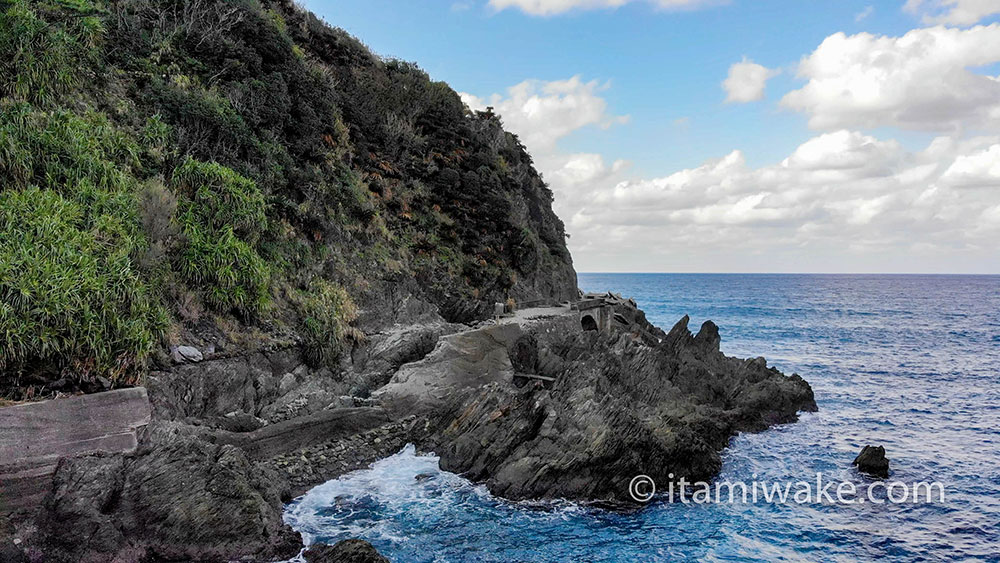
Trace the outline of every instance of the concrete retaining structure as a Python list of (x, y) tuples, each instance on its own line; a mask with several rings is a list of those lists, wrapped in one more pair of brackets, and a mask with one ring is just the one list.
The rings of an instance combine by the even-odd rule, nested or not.
[(51, 485), (51, 478), (61, 458), (101, 451), (115, 453), (134, 451), (138, 444), (137, 431), (150, 422), (151, 409), (145, 388), (137, 387), (0, 408), (0, 513), (31, 511), (40, 506)]

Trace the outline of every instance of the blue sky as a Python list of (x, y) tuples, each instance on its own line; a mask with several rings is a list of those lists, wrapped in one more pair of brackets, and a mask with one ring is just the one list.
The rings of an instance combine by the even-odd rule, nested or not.
[[(496, 105), (507, 126), (522, 136), (557, 196), (556, 208), (567, 224), (578, 269), (625, 271), (889, 271), (1000, 272), (1000, 251), (988, 241), (1000, 224), (1000, 176), (993, 178), (990, 164), (1000, 113), (1000, 91), (986, 80), (1000, 73), (1000, 0), (810, 1), (731, 0), (725, 3), (697, 0), (464, 0), (454, 1), (310, 0), (305, 5), (332, 24), (355, 34), (378, 54), (417, 62), (435, 79), (445, 81), (475, 104)], [(773, 170), (810, 140), (834, 161), (845, 153), (869, 155), (856, 167), (870, 172), (831, 177), (843, 164), (801, 166), (795, 170)], [(730, 103), (722, 83), (744, 58), (767, 75), (765, 94)], [(572, 116), (539, 116), (528, 104), (548, 101), (553, 112), (592, 102), (593, 118), (566, 125), (567, 133), (543, 137)], [(962, 92), (934, 92), (923, 84), (955, 72), (954, 86), (972, 81)], [(867, 79), (837, 81), (855, 71), (903, 92), (869, 95)], [(956, 223), (974, 200), (982, 216), (970, 230)], [(567, 180), (566, 172), (590, 154), (590, 176)], [(703, 166), (724, 158), (738, 150), (739, 162), (724, 172)], [(940, 136), (953, 140), (949, 151), (928, 152), (932, 141)], [(914, 181), (928, 160), (937, 158), (938, 171)], [(927, 212), (928, 187), (941, 206), (945, 213)], [(929, 93), (918, 105), (907, 106), (912, 93)], [(855, 99), (842, 103), (834, 94), (842, 87)], [(677, 241), (649, 254), (650, 242)], [(520, 98), (508, 89), (530, 80)], [(816, 64), (803, 70), (804, 58), (816, 53)], [(802, 184), (819, 186), (803, 196), (796, 188)], [(938, 61), (931, 51), (959, 53)], [(840, 31), (846, 42), (823, 42)], [(799, 90), (799, 104), (783, 98)], [(837, 236), (854, 225), (859, 233)], [(914, 51), (914, 41), (929, 47)], [(575, 76), (578, 82), (558, 87)], [(779, 183), (773, 173), (788, 176)]]

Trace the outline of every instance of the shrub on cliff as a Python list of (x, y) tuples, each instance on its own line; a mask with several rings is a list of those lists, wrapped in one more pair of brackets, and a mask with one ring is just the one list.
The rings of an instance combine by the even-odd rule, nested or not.
[(357, 317), (357, 309), (347, 292), (341, 287), (325, 279), (315, 279), (305, 291), (299, 293), (298, 298), (303, 317), (303, 327), (308, 340), (305, 348), (307, 360), (314, 365), (329, 363), (336, 359), (340, 352), (343, 342), (349, 338), (358, 338), (358, 333), (349, 326)]
[(217, 163), (203, 163), (190, 158), (174, 171), (173, 182), (183, 199), (179, 205), (185, 243), (178, 260), (180, 272), (188, 282), (201, 290), (207, 302), (221, 312), (234, 311), (246, 316), (257, 315), (268, 303), (269, 268), (252, 246), (267, 227), (266, 205), (263, 196), (254, 182)]
[[(138, 166), (139, 145), (116, 129), (103, 115), (95, 112), (45, 111), (9, 99), (0, 102), (0, 262), (0, 336), (0, 368), (14, 379), (41, 370), (56, 378), (68, 370), (78, 379), (104, 375), (115, 381), (132, 381), (142, 369), (144, 360), (163, 334), (167, 321), (154, 287), (137, 268), (134, 259), (145, 251), (147, 242), (138, 220), (134, 167)], [(14, 383), (5, 380), (0, 386), (7, 387)]]
[(136, 368), (157, 342), (167, 324), (166, 315), (129, 259), (129, 243), (121, 241), (116, 218), (106, 216), (88, 217), (82, 205), (68, 200), (53, 191), (32, 186), (24, 190), (10, 189), (0, 193), (0, 372), (16, 381), (2, 381), (4, 387), (18, 383), (18, 375), (40, 369), (56, 376), (67, 367), (80, 376), (108, 375), (116, 381), (127, 382), (136, 375)]

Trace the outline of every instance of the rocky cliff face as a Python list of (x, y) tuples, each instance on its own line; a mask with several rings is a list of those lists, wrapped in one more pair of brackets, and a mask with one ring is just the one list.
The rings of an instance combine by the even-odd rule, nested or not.
[[(766, 367), (764, 360), (738, 360), (720, 354), (718, 329), (709, 322), (694, 336), (683, 321), (667, 334), (649, 324), (633, 303), (590, 299), (585, 315), (579, 298), (562, 222), (551, 211), (552, 196), (519, 141), (489, 112), (471, 113), (453, 90), (408, 63), (378, 58), (352, 37), (285, 1), (82, 0), (56, 3), (15, 0), (0, 5), (0, 133), (7, 149), (0, 170), (0, 298), (5, 311), (0, 346), (0, 393), (19, 398), (143, 386), (141, 427), (105, 428), (101, 411), (87, 412), (87, 436), (125, 435), (128, 447), (79, 449), (32, 462), (30, 500), (0, 503), (0, 557), (15, 561), (267, 561), (294, 556), (301, 542), (281, 520), (282, 503), (317, 484), (396, 452), (408, 441), (440, 453), (444, 468), (463, 473), (506, 498), (564, 498), (618, 502), (632, 475), (711, 477), (729, 436), (794, 420), (797, 411), (815, 409), (809, 384)], [(0, 427), (0, 445), (26, 452), (45, 433)], [(481, 321), (507, 299), (547, 303), (495, 323)], [(314, 559), (342, 554), (378, 561), (363, 544), (314, 552)]]
[(17, 398), (136, 384), (162, 357), (164, 345), (192, 345), (230, 354), (301, 344), (311, 364), (335, 368), (342, 354), (365, 335), (396, 323), (399, 308), (413, 296), (452, 323), (486, 319), (495, 302), (574, 298), (577, 286), (562, 221), (552, 212), (552, 196), (519, 140), (490, 112), (471, 112), (447, 84), (436, 82), (414, 64), (376, 56), (354, 38), (287, 1), (82, 0), (70, 3), (15, 0), (0, 5), (0, 135), (8, 147), (0, 170), (0, 297), (10, 310), (0, 350), (0, 393)]

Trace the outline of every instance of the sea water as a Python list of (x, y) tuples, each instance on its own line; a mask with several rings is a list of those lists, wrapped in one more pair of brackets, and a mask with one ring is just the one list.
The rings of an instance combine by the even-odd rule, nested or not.
[(872, 481), (854, 470), (850, 462), (865, 444), (884, 444), (891, 461), (891, 481), (943, 483), (945, 501), (894, 504), (786, 503), (652, 503), (644, 510), (629, 514), (611, 513), (570, 503), (512, 503), (491, 496), (484, 487), (438, 469), (434, 455), (416, 455), (411, 446), (371, 467), (318, 486), (287, 507), (286, 520), (310, 542), (332, 542), (351, 537), (367, 539), (394, 562), (645, 561), (1000, 561), (1000, 276), (580, 274), (579, 284), (586, 291), (611, 291), (635, 298), (651, 322), (667, 330), (684, 314), (690, 314), (692, 330), (709, 318), (719, 324), (724, 353), (742, 357), (765, 356), (772, 367), (807, 378), (815, 391), (819, 412), (803, 414), (798, 422), (735, 437), (723, 454), (724, 464), (718, 479), (733, 482), (813, 481), (818, 472), (828, 479), (855, 483), (861, 491)]

